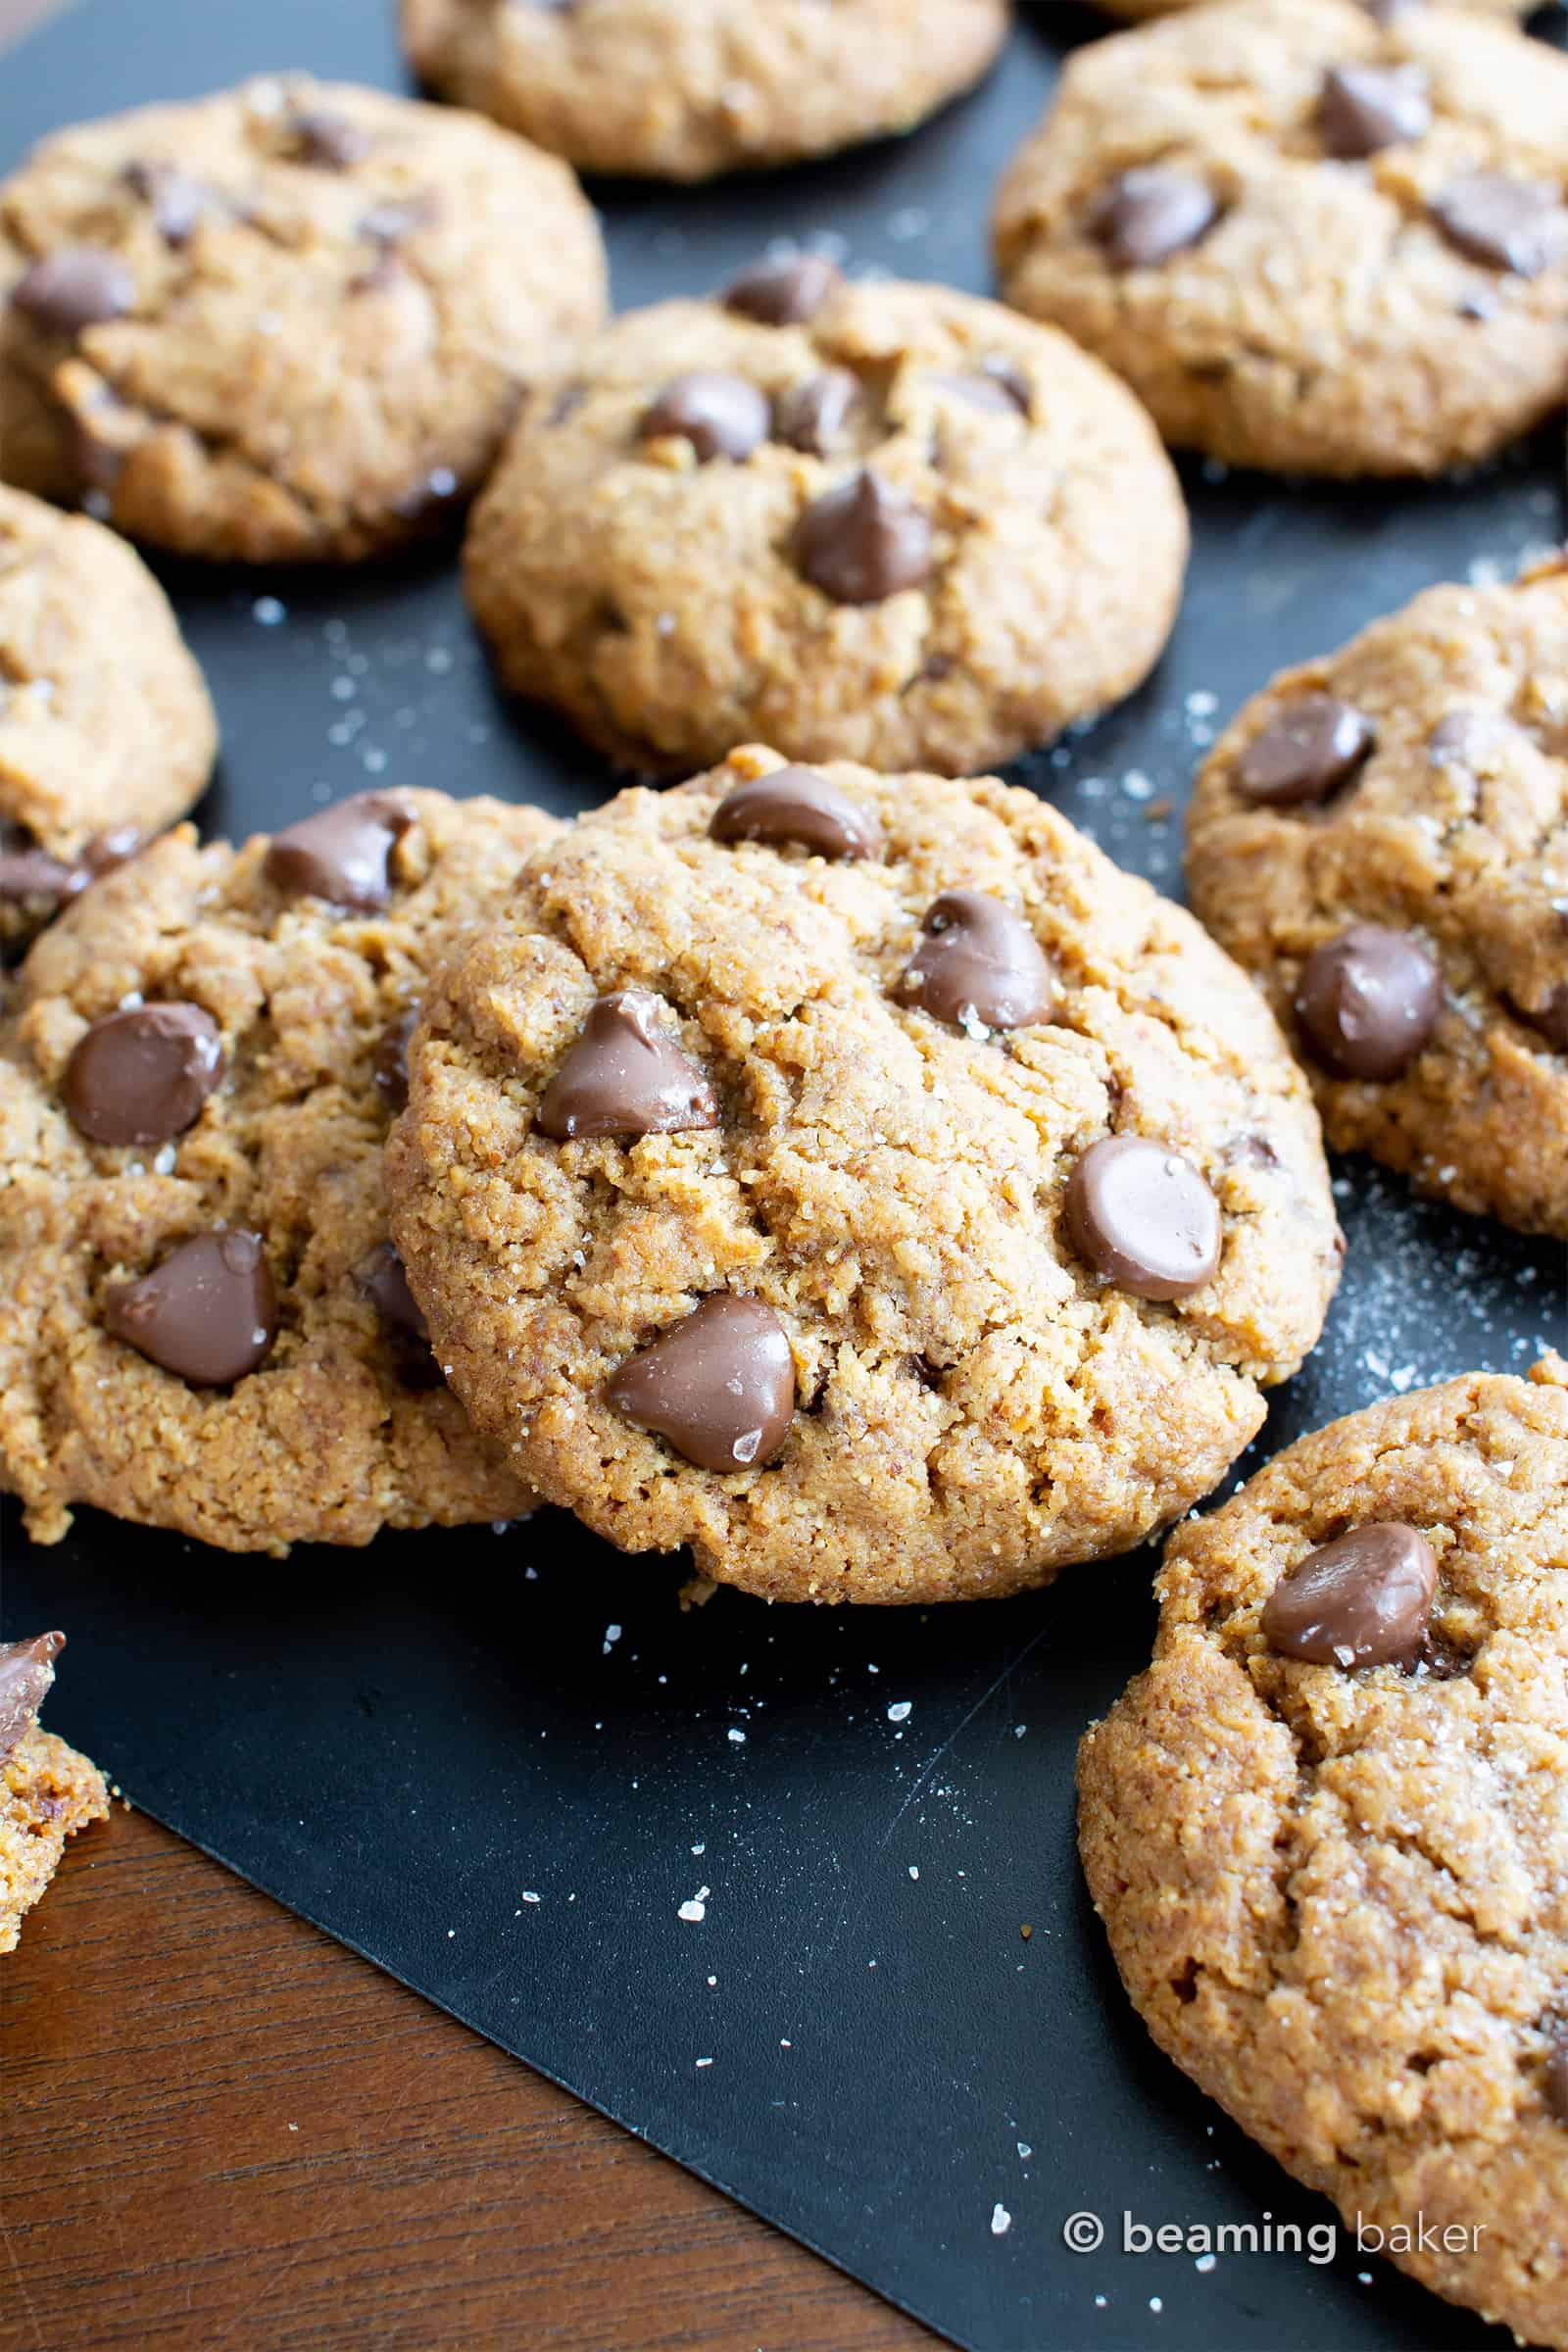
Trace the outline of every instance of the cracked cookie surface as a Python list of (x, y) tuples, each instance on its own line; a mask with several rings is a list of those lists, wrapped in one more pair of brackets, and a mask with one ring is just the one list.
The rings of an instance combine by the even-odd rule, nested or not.
[[(1259, 996), (1188, 915), (1118, 870), (1055, 812), (1021, 790), (835, 765), (808, 777), (756, 747), (680, 789), (623, 793), (532, 857), (500, 920), (461, 949), (432, 986), (411, 1057), (411, 1101), (387, 1150), (395, 1235), (454, 1389), (532, 1485), (624, 1549), (691, 1547), (703, 1572), (770, 1598), (894, 1602), (1003, 1594), (1135, 1543), (1209, 1490), (1262, 1421), (1262, 1385), (1288, 1376), (1315, 1341), (1338, 1277), (1341, 1248), (1310, 1096)], [(1187, 1273), (1152, 1265), (1192, 1222)], [(1113, 1136), (1138, 1145), (1131, 1159), (1081, 1170)]]
[[(1438, 2291), (1544, 2345), (1568, 2339), (1568, 1366), (1549, 1356), (1529, 1380), (1479, 1374), (1373, 1406), (1291, 1445), (1219, 1510), (1179, 1530), (1166, 1548), (1155, 1658), (1085, 1740), (1080, 1757), (1080, 1842), (1090, 1887), (1129, 1994), (1159, 2046), (1298, 2179), (1386, 2230), (1426, 2220), (1434, 2242), (1394, 2259)], [(1270, 1596), (1312, 1548), (1378, 1521), (1417, 1531), (1438, 1561), (1425, 1654), (1411, 1671), (1392, 1662), (1353, 1668), (1278, 1653), (1262, 1623)]]
[(71, 128), (42, 143), (0, 191), (0, 475), (61, 502), (83, 501), (127, 534), (201, 557), (257, 562), (359, 559), (428, 531), (483, 479), (506, 434), (521, 384), (603, 318), (607, 273), (596, 220), (566, 168), (476, 118), (369, 90), (292, 77), (258, 81), (195, 104), (150, 108)]
[(382, 1525), (457, 1524), (516, 1516), (532, 1502), (518, 1479), (477, 1440), (437, 1375), (388, 1249), (382, 1141), (401, 1093), (407, 1021), (431, 964), (462, 929), (503, 903), (512, 873), (556, 825), (536, 809), (401, 791), (363, 797), (311, 819), (312, 830), (202, 848), (183, 826), (97, 884), (32, 950), (0, 1043), (0, 1482), (21, 1496), (37, 1540), (58, 1540), (76, 1501), (230, 1548), (282, 1552), (294, 1542), (367, 1543)]
[[(1205, 761), (1190, 808), (1188, 867), (1193, 906), (1213, 934), (1264, 986), (1313, 1076), (1331, 1144), (1371, 1152), (1427, 1192), (1527, 1230), (1568, 1238), (1568, 728), (1562, 697), (1568, 670), (1568, 564), (1553, 561), (1505, 585), (1434, 587), (1329, 657), (1284, 673), (1242, 710)], [(1343, 944), (1354, 926), (1404, 944), (1397, 971), (1386, 943), (1377, 968), (1344, 971)], [(1414, 1023), (1382, 1060), (1366, 1058), (1402, 1004)], [(1343, 732), (1338, 753), (1328, 744), (1335, 711)]]
[(1006, 0), (402, 0), (404, 45), (418, 74), (445, 95), (485, 112), (585, 170), (694, 181), (730, 170), (787, 163), (909, 128), (981, 77), (1002, 46), (1009, 21)]
[(1054, 105), (1008, 169), (998, 197), (994, 235), (1004, 296), (1023, 311), (1058, 324), (1115, 368), (1143, 396), (1169, 442), (1237, 464), (1336, 475), (1429, 474), (1493, 453), (1561, 404), (1568, 342), (1568, 60), (1511, 26), (1451, 9), (1402, 8), (1383, 24), (1352, 0), (1231, 0), (1089, 45), (1067, 63)]
[(665, 304), (624, 317), (582, 352), (578, 373), (533, 397), (471, 523), (465, 562), (470, 599), (509, 686), (564, 710), (591, 741), (631, 767), (681, 773), (760, 737), (797, 759), (842, 758), (960, 774), (1006, 759), (1133, 689), (1156, 661), (1176, 615), (1189, 541), (1181, 491), (1148, 417), (1095, 360), (997, 305), (927, 285), (847, 283), (817, 256), (747, 272), (725, 299)]

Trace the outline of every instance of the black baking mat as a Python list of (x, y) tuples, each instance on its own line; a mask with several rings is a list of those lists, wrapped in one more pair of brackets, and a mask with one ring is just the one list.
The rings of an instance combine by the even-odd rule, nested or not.
[[(554, 1513), (516, 1529), (383, 1539), (368, 1551), (239, 1560), (84, 1512), (66, 1545), (35, 1551), (4, 1516), (7, 1629), (64, 1623), (72, 1642), (49, 1720), (106, 1762), (134, 1800), (292, 1906), (961, 2342), (993, 2352), (1170, 2346), (1173, 2352), (1330, 2352), (1503, 2341), (1349, 2247), (1325, 2264), (1292, 2252), (1124, 2254), (1121, 2223), (1323, 2227), (1332, 2210), (1294, 2187), (1154, 2053), (1115, 1984), (1073, 1856), (1071, 1780), (1076, 1738), (1149, 1653), (1151, 1554), (1076, 1571), (1047, 1595), (934, 1614), (774, 1612), (730, 1593), (679, 1615), (680, 1563), (620, 1559)], [(1558, 430), (1502, 466), (1435, 490), (1291, 488), (1187, 468), (1199, 548), (1178, 639), (1154, 683), (1117, 715), (1020, 769), (1127, 865), (1177, 886), (1180, 802), (1194, 760), (1220, 720), (1278, 664), (1324, 650), (1438, 576), (1494, 576), (1562, 531)], [(445, 550), (370, 578), (166, 572), (221, 708), (226, 752), (205, 817), (220, 830), (273, 826), (377, 778), (585, 807), (611, 788), (596, 760), (494, 697)], [(602, 190), (621, 305), (712, 284), (777, 233), (839, 241), (848, 264), (986, 286), (984, 217), (995, 172), (1047, 95), (1059, 52), (1093, 25), (1087, 11), (1034, 8), (987, 90), (906, 143), (718, 191)], [(1561, 1250), (1419, 1203), (1362, 1162), (1339, 1169), (1348, 1271), (1324, 1346), (1276, 1405), (1262, 1449), (1375, 1397), (1477, 1366), (1522, 1371), (1545, 1343), (1568, 1344)], [(383, 0), (92, 0), (0, 65), (0, 165), (61, 121), (288, 65), (396, 84), (399, 67)], [(1102, 2251), (1068, 2252), (1062, 2224), (1079, 2211), (1103, 2217)]]

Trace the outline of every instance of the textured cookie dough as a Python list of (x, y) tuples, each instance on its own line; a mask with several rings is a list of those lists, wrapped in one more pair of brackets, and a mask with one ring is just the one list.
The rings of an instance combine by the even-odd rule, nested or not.
[(47, 1634), (25, 1642), (0, 1643), (0, 1956), (17, 1948), (22, 1918), (43, 1895), (61, 1861), (67, 1838), (109, 1814), (109, 1796), (100, 1771), (86, 1758), (38, 1725), (38, 1710), (54, 1679), (53, 1661), (65, 1644), (61, 1635)]
[(87, 505), (126, 533), (196, 556), (252, 562), (363, 558), (432, 528), (491, 468), (525, 378), (554, 365), (605, 313), (607, 273), (596, 220), (566, 168), (478, 119), (368, 90), (294, 78), (256, 81), (197, 104), (152, 108), (71, 128), (47, 140), (0, 189), (0, 476), (44, 496)]
[(908, 129), (981, 77), (1002, 46), (1009, 23), (1006, 0), (403, 0), (403, 38), (414, 68), (436, 89), (498, 120), (585, 170), (692, 181), (734, 169), (777, 165)]
[[(756, 747), (672, 793), (626, 792), (532, 858), (501, 919), (463, 948), (432, 987), (413, 1052), (411, 1102), (387, 1150), (395, 1235), (455, 1390), (532, 1484), (624, 1549), (691, 1547), (703, 1573), (771, 1598), (910, 1602), (1006, 1593), (1135, 1543), (1208, 1491), (1260, 1424), (1263, 1385), (1290, 1375), (1318, 1336), (1342, 1250), (1308, 1092), (1260, 998), (1187, 915), (1118, 870), (1048, 806), (1004, 785), (829, 767), (814, 786), (816, 838), (824, 791), (852, 819), (833, 858), (749, 833), (762, 813), (709, 833), (721, 801), (782, 762)], [(1069, 1236), (1074, 1170), (1108, 1137), (1145, 1138), (1155, 1186), (1169, 1177), (1211, 1221), (1218, 1272), (1183, 1297), (1153, 1302), (1084, 1262)], [(760, 1406), (728, 1470), (704, 1469), (611, 1400), (649, 1387), (647, 1348), (724, 1296), (764, 1327), (729, 1336)], [(673, 1131), (611, 1136), (585, 1118), (582, 1047), (606, 1051), (596, 998), (640, 990), (660, 1059), (642, 1058)], [(711, 1335), (666, 1397), (671, 1419), (724, 1419)], [(962, 891), (988, 894), (991, 930), (932, 922), (933, 901)], [(1008, 993), (1005, 1030), (979, 1014)]]
[[(1159, 657), (1178, 606), (1189, 539), (1180, 490), (1148, 417), (1095, 360), (996, 305), (933, 286), (845, 282), (818, 258), (795, 263), (810, 292), (808, 315), (775, 325), (718, 300), (669, 303), (623, 317), (584, 352), (574, 378), (534, 395), (470, 525), (466, 567), (470, 598), (509, 686), (564, 710), (600, 748), (633, 768), (683, 774), (761, 736), (791, 757), (964, 773), (1004, 760), (1132, 690)], [(654, 429), (672, 404), (699, 436)]]
[[(1562, 698), (1568, 671), (1568, 564), (1555, 561), (1499, 587), (1440, 586), (1365, 631), (1338, 654), (1283, 674), (1243, 710), (1206, 760), (1190, 810), (1189, 876), (1193, 907), (1223, 945), (1263, 984), (1314, 1077), (1329, 1141), (1407, 1172), (1419, 1189), (1528, 1230), (1568, 1237), (1568, 751)], [(1401, 935), (1434, 977), (1425, 1037), (1418, 1018), (1407, 1056), (1385, 1076), (1348, 1075), (1300, 1018), (1320, 954), (1356, 924)], [(1338, 763), (1320, 748), (1325, 697), (1345, 730)], [(1292, 729), (1306, 748), (1293, 777), (1288, 751)], [(1391, 1007), (1355, 1005), (1374, 1031)], [(1270, 802), (1281, 775), (1299, 799)]]
[[(1006, 300), (1064, 328), (1117, 369), (1143, 396), (1169, 441), (1232, 463), (1343, 476), (1426, 474), (1493, 453), (1561, 403), (1568, 360), (1568, 60), (1510, 26), (1449, 8), (1408, 8), (1382, 22), (1351, 0), (1229, 0), (1082, 48), (1065, 67), (1055, 104), (1005, 173), (995, 214), (996, 252)], [(1326, 77), (1348, 68), (1356, 96), (1323, 109)], [(1343, 152), (1388, 135), (1370, 154)]]
[[(1177, 1532), (1165, 1552), (1155, 1659), (1083, 1742), (1079, 1838), (1089, 1884), (1126, 1987), (1158, 2045), (1296, 2177), (1385, 2230), (1426, 2220), (1428, 2242), (1394, 2259), (1435, 2290), (1543, 2345), (1568, 2342), (1568, 1365), (1549, 1357), (1529, 1381), (1478, 1374), (1371, 1407), (1288, 1446), (1220, 1510)], [(1412, 1672), (1394, 1662), (1348, 1668), (1277, 1653), (1259, 1619), (1280, 1579), (1315, 1547), (1380, 1520), (1415, 1529), (1437, 1556), (1427, 1648)]]
[[(467, 924), (495, 911), (524, 855), (556, 830), (539, 810), (417, 792), (370, 796), (371, 806), (413, 813), (405, 831), (370, 826), (346, 888), (385, 905), (334, 906), (301, 886), (327, 875), (284, 836), (202, 847), (184, 826), (95, 886), (33, 949), (0, 1045), (0, 1482), (22, 1496), (34, 1538), (57, 1541), (77, 1501), (231, 1548), (282, 1552), (294, 1542), (367, 1543), (380, 1527), (506, 1519), (530, 1507), (521, 1483), (473, 1437), (388, 1282), (381, 1143), (400, 1095), (401, 1029), (422, 990), (427, 969)], [(259, 1348), (218, 1317), (218, 1335), (259, 1367), (204, 1386), (152, 1362), (112, 1329), (119, 1293), (217, 1227), (261, 1237)], [(164, 1142), (104, 1143), (83, 1132), (82, 1117), (113, 1126), (139, 1092), (121, 1083), (131, 1050), (118, 1031), (95, 1061), (76, 1056), (90, 1024), (137, 1004), (194, 1007), (182, 1017), (220, 1041), (221, 1062), (187, 1058), (178, 1099), (190, 1123)]]
[(156, 833), (183, 814), (204, 790), (217, 753), (217, 722), (204, 682), (159, 584), (123, 541), (85, 516), (70, 517), (24, 494), (0, 487), (0, 943), (16, 940), (82, 885), (93, 861), (110, 845)]

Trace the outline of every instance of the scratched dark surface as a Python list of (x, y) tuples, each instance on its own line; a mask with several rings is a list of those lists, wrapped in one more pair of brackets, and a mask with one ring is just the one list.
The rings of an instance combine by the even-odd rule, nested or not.
[[(552, 1513), (516, 1530), (383, 1540), (366, 1553), (238, 1561), (86, 1514), (60, 1549), (30, 1550), (7, 1511), (4, 1595), (9, 1631), (63, 1620), (73, 1642), (51, 1720), (110, 1763), (133, 1799), (310, 1918), (966, 2345), (1334, 2351), (1494, 2340), (1373, 2261), (1262, 2255), (1197, 2273), (1192, 2256), (1070, 2255), (1060, 2230), (1075, 2209), (1188, 2224), (1328, 2220), (1155, 2056), (1121, 1997), (1080, 1886), (1071, 1836), (1074, 1742), (1148, 1653), (1150, 1554), (1079, 1571), (1048, 1595), (940, 1615), (774, 1613), (730, 1594), (681, 1617), (679, 1563), (621, 1560)], [(1561, 531), (1558, 435), (1459, 488), (1327, 493), (1187, 471), (1199, 539), (1191, 596), (1159, 677), (1113, 719), (1019, 768), (1126, 863), (1177, 888), (1179, 829), (1156, 816), (1222, 717), (1278, 663), (1322, 650), (1433, 578), (1501, 568)], [(611, 788), (594, 760), (495, 700), (444, 551), (386, 574), (345, 580), (167, 573), (222, 710), (226, 756), (203, 817), (219, 831), (276, 824), (373, 777), (587, 806)], [(1032, 121), (1086, 13), (1035, 8), (988, 89), (909, 141), (721, 193), (601, 190), (621, 304), (713, 283), (777, 233), (841, 241), (848, 262), (985, 288), (984, 209), (1001, 157)], [(1364, 1165), (1339, 1172), (1349, 1270), (1323, 1348), (1277, 1403), (1259, 1453), (1341, 1410), (1476, 1365), (1514, 1370), (1567, 1332), (1560, 1252), (1417, 1203)], [(396, 85), (400, 74), (382, 1), (94, 0), (6, 61), (0, 80), (0, 165), (59, 121), (290, 64)]]

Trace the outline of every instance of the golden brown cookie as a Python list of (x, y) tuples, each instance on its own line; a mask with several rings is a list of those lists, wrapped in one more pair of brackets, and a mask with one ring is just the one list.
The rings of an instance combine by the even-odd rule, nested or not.
[(1190, 810), (1189, 874), (1193, 906), (1222, 944), (1264, 985), (1314, 1079), (1331, 1144), (1369, 1152), (1428, 1192), (1528, 1230), (1568, 1238), (1568, 752), (1561, 706), (1568, 689), (1568, 562), (1552, 562), (1504, 586), (1434, 588), (1332, 656), (1280, 675), (1237, 716), (1203, 766)]
[(494, 117), (584, 170), (691, 181), (731, 170), (781, 164), (908, 129), (982, 77), (1003, 44), (1009, 20), (1004, 0), (402, 0), (403, 40), (416, 72), (442, 93)]
[(423, 792), (381, 792), (337, 804), (274, 837), (202, 847), (184, 826), (95, 886), (32, 950), (0, 1043), (0, 1483), (22, 1496), (35, 1538), (57, 1541), (78, 1501), (232, 1549), (282, 1552), (294, 1542), (366, 1543), (382, 1526), (449, 1525), (517, 1516), (532, 1500), (515, 1476), (475, 1438), (441, 1379), (389, 1240), (381, 1167), (383, 1136), (406, 1088), (406, 1040), (428, 968), (467, 926), (498, 911), (521, 858), (558, 829), (542, 811)]
[(1095, 360), (994, 304), (929, 285), (848, 282), (818, 254), (760, 263), (711, 302), (673, 302), (625, 316), (581, 353), (575, 374), (533, 397), (470, 525), (466, 566), (471, 602), (511, 687), (564, 710), (592, 741), (630, 767), (679, 774), (761, 737), (790, 756), (965, 773), (1004, 760), (1131, 690), (1157, 660), (1176, 615), (1189, 539), (1180, 489), (1147, 416)]
[(1568, 60), (1510, 25), (1452, 8), (1409, 7), (1382, 19), (1350, 0), (1225, 0), (1080, 49), (1066, 65), (1054, 105), (1006, 172), (996, 206), (996, 250), (1006, 300), (1063, 328), (1118, 370), (1144, 398), (1169, 442), (1237, 464), (1334, 475), (1430, 474), (1492, 454), (1563, 402), (1568, 344)]
[(1376, 1405), (1289, 1446), (1221, 1509), (1176, 1532), (1165, 1552), (1155, 1659), (1084, 1741), (1080, 1762), (1080, 1842), (1090, 1886), (1128, 1992), (1159, 2046), (1295, 2176), (1383, 2235), (1393, 2259), (1438, 2292), (1544, 2346), (1568, 2342), (1568, 1365), (1551, 1356), (1527, 1380), (1479, 1374)]
[(555, 364), (605, 313), (607, 270), (596, 221), (567, 169), (474, 117), (299, 75), (255, 81), (196, 104), (151, 108), (64, 130), (43, 144), (0, 189), (0, 477), (54, 499), (84, 502), (122, 531), (192, 555), (249, 562), (359, 559), (429, 530), (484, 478), (504, 438), (522, 381)]
[(117, 858), (185, 813), (205, 788), (217, 751), (217, 721), (204, 682), (158, 582), (124, 542), (87, 517), (70, 517), (24, 494), (0, 487), (0, 946), (17, 943)]
[[(1097, 4), (1108, 13), (1125, 19), (1140, 20), (1201, 4), (1201, 0), (1097, 0)], [(1447, 0), (1451, 6), (1517, 18), (1529, 16), (1538, 4), (1538, 0)], [(1357, 0), (1377, 21), (1388, 21), (1397, 12), (1426, 4), (1426, 0)]]
[(531, 1483), (624, 1549), (692, 1547), (702, 1572), (772, 1598), (909, 1602), (1005, 1593), (1137, 1542), (1211, 1488), (1262, 1420), (1262, 1387), (1290, 1375), (1315, 1341), (1338, 1278), (1341, 1247), (1308, 1092), (1259, 996), (1187, 915), (1115, 867), (1048, 806), (999, 783), (794, 766), (756, 747), (673, 793), (629, 792), (577, 821), (531, 858), (498, 920), (461, 949), (432, 987), (413, 1052), (411, 1101), (387, 1152), (395, 1236), (456, 1392)]
[(59, 1865), (68, 1837), (109, 1814), (108, 1793), (100, 1771), (86, 1758), (38, 1725), (38, 1711), (54, 1680), (54, 1660), (64, 1645), (64, 1636), (52, 1632), (27, 1641), (0, 1643), (0, 1956), (17, 1948), (22, 1918), (43, 1895)]

